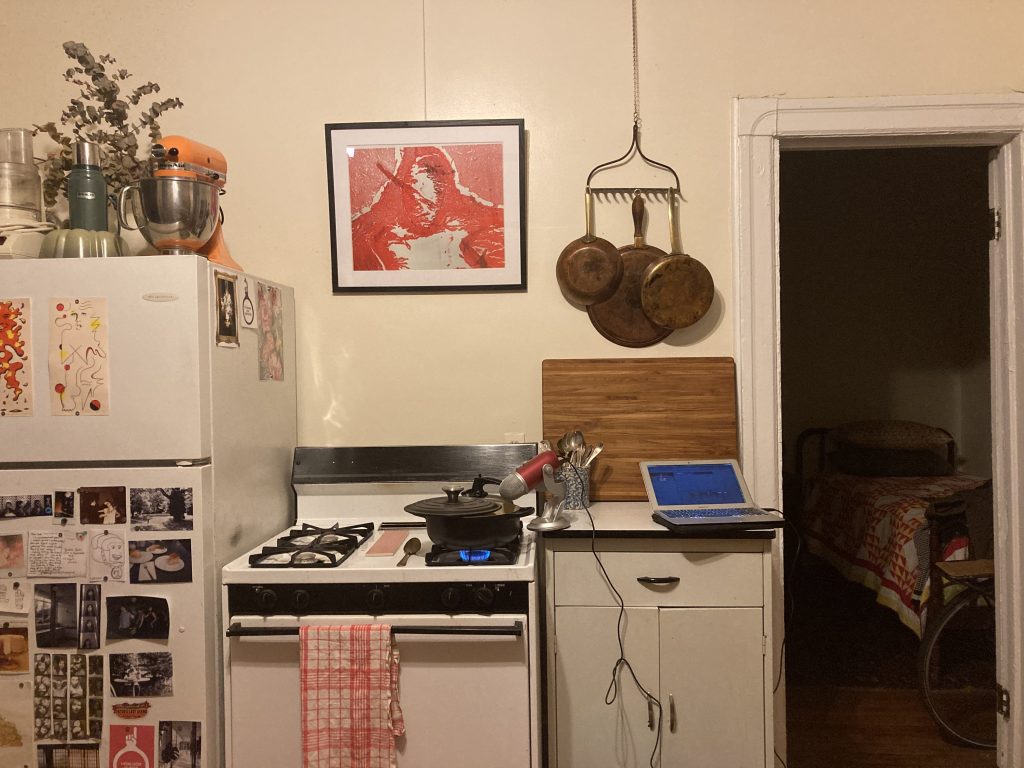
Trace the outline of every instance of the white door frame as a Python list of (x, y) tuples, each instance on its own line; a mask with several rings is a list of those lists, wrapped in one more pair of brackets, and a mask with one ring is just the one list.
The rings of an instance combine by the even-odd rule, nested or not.
[[(1022, 150), (1024, 143), (1024, 94), (1005, 95), (804, 99), (740, 98), (734, 100), (734, 278), (737, 325), (735, 344), (738, 369), (742, 467), (759, 504), (780, 507), (782, 501), (778, 204), (780, 148), (827, 148), (980, 145), (998, 148), (996, 160), (990, 164), (990, 197), (1002, 216), (1002, 237), (990, 247), (990, 286), (993, 460), (998, 619), (998, 679), (1011, 695), (1010, 720), (1000, 719), (998, 765), (1024, 765), (1024, 628), (1024, 530), (1019, 513), (1024, 496), (1024, 416), (1019, 401), (1024, 392), (1024, 190)], [(785, 754), (784, 686), (780, 686), (775, 703), (775, 740), (779, 754)], [(781, 605), (781, 548), (776, 545), (775, 605)], [(782, 638), (782, 616), (775, 616), (772, 635)], [(775, 676), (781, 671), (776, 640)]]

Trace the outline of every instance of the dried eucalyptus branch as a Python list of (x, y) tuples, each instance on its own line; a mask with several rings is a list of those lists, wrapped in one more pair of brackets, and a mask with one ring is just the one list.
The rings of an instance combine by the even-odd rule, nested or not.
[[(166, 111), (183, 107), (178, 97), (152, 101), (148, 107), (139, 107), (144, 98), (159, 93), (160, 85), (148, 81), (122, 96), (122, 86), (132, 75), (125, 69), (116, 67), (116, 59), (107, 53), (95, 58), (84, 43), (69, 41), (63, 44), (63, 51), (77, 63), (64, 72), (64, 80), (79, 88), (79, 96), (71, 99), (61, 114), (59, 122), (50, 122), (34, 126), (36, 134), (45, 133), (59, 146), (43, 163), (43, 189), (45, 206), (52, 208), (65, 190), (66, 176), (73, 164), (75, 143), (80, 140), (96, 142), (102, 150), (102, 171), (112, 191), (144, 176), (148, 167), (148, 152), (139, 157), (139, 135), (145, 131), (151, 144), (161, 137), (159, 118)], [(138, 115), (133, 115), (133, 108), (139, 108)]]

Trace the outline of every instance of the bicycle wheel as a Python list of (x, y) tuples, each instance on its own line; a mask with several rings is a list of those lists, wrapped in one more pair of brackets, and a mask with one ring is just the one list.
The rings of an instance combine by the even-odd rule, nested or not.
[(974, 747), (995, 749), (996, 745), (997, 704), (995, 670), (995, 612), (993, 596), (968, 588), (953, 598), (928, 624), (918, 657), (918, 668), (922, 692), (928, 710), (945, 735), (957, 743)]

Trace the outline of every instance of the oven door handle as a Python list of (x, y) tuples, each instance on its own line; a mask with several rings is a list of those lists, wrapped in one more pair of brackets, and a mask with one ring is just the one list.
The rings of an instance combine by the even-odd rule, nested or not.
[[(523, 625), (521, 621), (515, 621), (509, 626), (392, 626), (392, 634), (455, 635), (492, 636), (511, 636), (520, 637), (523, 633)], [(224, 633), (228, 637), (258, 637), (281, 636), (299, 636), (300, 627), (246, 627), (237, 622), (231, 624)]]

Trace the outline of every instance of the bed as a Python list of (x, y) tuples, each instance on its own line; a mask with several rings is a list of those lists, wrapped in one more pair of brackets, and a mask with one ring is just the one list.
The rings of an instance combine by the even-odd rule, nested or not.
[(920, 637), (927, 614), (932, 561), (962, 559), (972, 556), (967, 512), (976, 527), (983, 528), (986, 515), (991, 530), (991, 481), (987, 478), (956, 471), (956, 446), (953, 437), (945, 430), (910, 421), (856, 421), (833, 428), (810, 428), (799, 435), (797, 468), (802, 496), (798, 525), (809, 550), (824, 559), (848, 579), (875, 591), (877, 602), (893, 610), (903, 624)]

